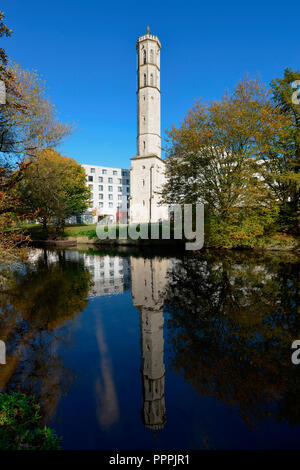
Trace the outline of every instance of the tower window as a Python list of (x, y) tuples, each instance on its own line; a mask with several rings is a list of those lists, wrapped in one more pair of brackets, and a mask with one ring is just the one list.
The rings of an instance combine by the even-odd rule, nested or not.
[(143, 141), (143, 148), (145, 151), (146, 144), (145, 146), (145, 141)]
[(151, 74), (150, 77), (150, 85), (153, 86), (153, 74)]
[(144, 86), (148, 85), (147, 84), (147, 78), (145, 73), (144, 75)]
[(154, 58), (153, 51), (151, 48), (150, 55), (150, 63), (154, 63), (154, 59), (153, 61)]
[(144, 50), (143, 53), (143, 64), (146, 64), (146, 50)]

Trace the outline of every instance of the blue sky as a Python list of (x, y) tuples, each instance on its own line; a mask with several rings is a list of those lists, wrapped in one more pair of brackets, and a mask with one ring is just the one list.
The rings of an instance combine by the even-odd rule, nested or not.
[(180, 122), (195, 100), (201, 98), (205, 100), (219, 99), (226, 90), (231, 90), (237, 82), (247, 74), (268, 83), (275, 77), (282, 76), (285, 66), (300, 70), (299, 49), (299, 27), (300, 9), (299, 2), (259, 1), (246, 2), (222, 1), (170, 1), (152, 2), (140, 1), (48, 0), (2, 0), (1, 9), (6, 15), (6, 23), (14, 32), (12, 37), (1, 41), (9, 56), (25, 68), (37, 70), (47, 83), (49, 99), (56, 105), (60, 119), (73, 122), (77, 129), (60, 148), (61, 152), (75, 158), (78, 162), (120, 167), (130, 167), (130, 158), (136, 155), (136, 54), (135, 45), (137, 37), (145, 33), (148, 23), (152, 33), (158, 35), (162, 43), (161, 60), (162, 138), (165, 129)]

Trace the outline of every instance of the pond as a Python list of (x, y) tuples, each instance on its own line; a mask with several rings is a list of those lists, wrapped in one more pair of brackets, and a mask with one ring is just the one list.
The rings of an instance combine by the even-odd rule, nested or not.
[(43, 422), (53, 427), (60, 436), (64, 449), (245, 449), (300, 448), (300, 367), (291, 362), (291, 343), (300, 338), (300, 317), (298, 296), (300, 264), (294, 255), (239, 253), (203, 251), (196, 256), (119, 251), (98, 253), (95, 249), (54, 250), (32, 249), (28, 263), (1, 273), (0, 321), (0, 340), (5, 342), (7, 351), (6, 364), (0, 364), (0, 391), (19, 391), (35, 395), (41, 406)]

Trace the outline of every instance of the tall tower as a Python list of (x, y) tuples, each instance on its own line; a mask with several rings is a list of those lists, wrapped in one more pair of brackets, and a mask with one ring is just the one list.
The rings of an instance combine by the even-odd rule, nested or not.
[(138, 38), (136, 47), (137, 51), (137, 156), (153, 155), (161, 158), (161, 121), (160, 117), (161, 113), (160, 94), (160, 56), (161, 44), (157, 36), (151, 35), (148, 26), (147, 34)]
[(131, 159), (131, 191), (130, 218), (131, 222), (156, 222), (168, 218), (168, 212), (167, 207), (159, 205), (160, 198), (159, 193), (165, 181), (164, 171), (166, 166), (161, 158), (161, 111), (160, 98), (161, 94), (160, 89), (160, 56), (161, 44), (157, 36), (150, 34), (150, 30), (147, 26), (147, 34), (138, 38), (136, 46), (137, 54), (137, 156)]

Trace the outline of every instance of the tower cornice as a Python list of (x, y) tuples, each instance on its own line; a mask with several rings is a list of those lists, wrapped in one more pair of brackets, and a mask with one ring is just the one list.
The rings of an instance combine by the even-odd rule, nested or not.
[(137, 72), (143, 67), (147, 66), (151, 66), (155, 67), (160, 73), (160, 67), (157, 66), (159, 65), (150, 62), (146, 62), (146, 63), (139, 64), (139, 66), (137, 68)]
[(146, 41), (152, 41), (158, 44), (160, 49), (161, 49), (161, 44), (159, 38), (157, 36), (150, 34), (145, 34), (145, 35), (138, 37), (136, 45), (137, 48), (137, 50), (140, 43)]

